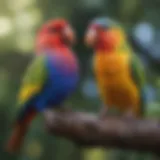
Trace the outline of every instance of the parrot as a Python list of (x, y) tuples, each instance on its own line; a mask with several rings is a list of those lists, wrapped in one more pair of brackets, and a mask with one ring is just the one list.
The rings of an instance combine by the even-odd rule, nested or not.
[[(116, 115), (118, 114), (126, 119), (139, 118), (143, 117), (144, 115), (146, 105), (145, 84), (146, 86), (145, 73), (144, 68), (140, 60), (129, 43), (128, 38), (123, 26), (118, 22), (108, 17), (97, 17), (90, 21), (87, 27), (86, 32), (84, 36), (84, 43), (94, 51), (93, 58), (93, 70), (95, 77), (96, 82), (100, 97), (103, 104), (100, 110), (99, 117), (103, 121), (107, 115), (110, 116)], [(99, 148), (95, 148), (94, 150), (90, 149), (84, 151), (84, 159), (88, 160), (92, 159), (92, 155), (97, 154), (101, 157), (110, 158), (110, 152), (103, 150)], [(123, 158), (124, 152), (118, 149), (117, 152), (114, 151), (113, 155), (117, 155), (119, 158)], [(126, 160), (132, 154), (126, 155)], [(99, 159), (105, 159), (101, 158)]]
[(99, 17), (92, 20), (89, 24), (85, 34), (84, 39), (86, 45), (94, 50), (93, 63), (93, 68), (96, 81), (100, 96), (104, 105), (101, 109), (100, 116), (102, 119), (106, 117), (107, 113), (109, 116), (112, 110), (117, 110), (119, 114), (125, 117), (135, 117), (139, 118), (144, 116), (145, 108), (146, 104), (145, 85), (146, 87), (145, 72), (144, 67), (142, 63), (127, 40), (127, 35), (123, 28), (121, 24), (107, 17)]
[(63, 104), (68, 97), (72, 95), (76, 88), (79, 80), (79, 67), (78, 60), (75, 54), (71, 48), (76, 40), (76, 34), (71, 25), (68, 21), (62, 18), (58, 18), (51, 20), (47, 21), (39, 30), (35, 42), (35, 53), (32, 60), (29, 64), (24, 75), (18, 94), (17, 99), (17, 107), (19, 107), (19, 111), (12, 130), (11, 134), (7, 143), (6, 148), (7, 152), (12, 153), (18, 152), (23, 144), (25, 136), (31, 123), (37, 115), (39, 113), (43, 113), (46, 109), (50, 108), (57, 109), (63, 109), (64, 105)]

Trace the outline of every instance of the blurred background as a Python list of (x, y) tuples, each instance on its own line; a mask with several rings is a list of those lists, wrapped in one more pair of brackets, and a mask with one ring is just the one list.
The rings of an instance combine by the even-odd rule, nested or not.
[[(83, 160), (83, 150), (77, 147), (72, 143), (62, 138), (55, 137), (48, 134), (44, 129), (43, 124), (43, 117), (40, 115), (34, 122), (30, 130), (21, 153), (15, 156), (9, 155), (3, 151), (2, 147), (11, 129), (11, 125), (17, 109), (15, 106), (15, 98), (19, 87), (19, 83), (24, 71), (34, 52), (34, 43), (37, 30), (46, 20), (58, 17), (63, 17), (68, 19), (76, 29), (79, 42), (74, 48), (80, 61), (81, 69), (81, 80), (77, 92), (66, 103), (74, 108), (72, 109), (90, 112), (97, 112), (101, 104), (92, 72), (92, 52), (85, 47), (83, 43), (83, 38), (84, 32), (90, 20), (95, 17), (100, 16), (107, 16), (115, 19), (119, 21), (124, 25), (125, 29), (128, 34), (130, 42), (136, 52), (142, 60), (145, 66), (147, 73), (147, 97), (148, 103), (146, 116), (155, 118), (160, 116), (160, 22), (159, 18), (160, 12), (160, 0), (76, 0), (9, 0), (1, 0), (0, 3), (0, 127), (0, 159), (5, 160)], [(90, 158), (84, 160), (103, 160), (95, 155), (91, 158)], [(107, 158), (107, 154), (105, 159), (120, 159), (119, 157)], [(152, 155), (146, 155), (146, 159), (151, 159)], [(138, 159), (131, 156), (130, 159)], [(109, 153), (106, 149), (106, 153)]]

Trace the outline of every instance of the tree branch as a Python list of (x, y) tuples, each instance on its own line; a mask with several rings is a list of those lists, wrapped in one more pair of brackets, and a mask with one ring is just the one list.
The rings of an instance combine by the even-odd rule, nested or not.
[(76, 112), (57, 112), (49, 110), (45, 112), (45, 118), (46, 126), (49, 132), (55, 135), (64, 137), (74, 141), (79, 142), (88, 146), (102, 146), (110, 148), (119, 148), (128, 150), (147, 151), (156, 153), (160, 153), (160, 122), (157, 120), (147, 120), (129, 119), (114, 117), (107, 117), (106, 120), (102, 120), (98, 119), (95, 115), (91, 114)]

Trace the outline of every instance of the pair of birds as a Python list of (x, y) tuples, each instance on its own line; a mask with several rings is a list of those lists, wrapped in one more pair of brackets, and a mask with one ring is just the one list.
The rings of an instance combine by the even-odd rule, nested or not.
[[(76, 39), (75, 33), (71, 25), (65, 19), (55, 19), (57, 20), (52, 20), (43, 25), (38, 34), (36, 41), (36, 54), (26, 71), (18, 97), (17, 104), (20, 108), (20, 111), (15, 123), (12, 133), (7, 144), (7, 152), (13, 153), (19, 150), (23, 142), (24, 137), (31, 122), (34, 119), (38, 112), (42, 112), (49, 107), (54, 108), (63, 108), (63, 102), (75, 91), (79, 78), (79, 68), (77, 59), (71, 49), (71, 47), (74, 43)], [(143, 92), (145, 83), (143, 78), (144, 73), (141, 64), (127, 42), (123, 29), (112, 20), (105, 18), (97, 18), (90, 23), (85, 35), (85, 43), (95, 50), (94, 61), (94, 67), (95, 75), (99, 89), (104, 105), (101, 117), (105, 117), (109, 108), (116, 107), (123, 112), (120, 112), (127, 115), (142, 116), (144, 103), (144, 92)]]

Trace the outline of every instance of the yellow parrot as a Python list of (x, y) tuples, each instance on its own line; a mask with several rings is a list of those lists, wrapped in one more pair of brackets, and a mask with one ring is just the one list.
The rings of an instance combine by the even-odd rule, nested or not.
[[(146, 100), (145, 91), (145, 76), (144, 69), (142, 64), (127, 41), (127, 36), (124, 30), (120, 24), (108, 18), (102, 17), (93, 20), (89, 25), (85, 35), (85, 41), (86, 45), (94, 50), (94, 57), (93, 64), (94, 72), (101, 98), (104, 105), (101, 109), (100, 114), (100, 118), (105, 118), (107, 114), (113, 115), (114, 111), (118, 112), (121, 116), (129, 117), (139, 117), (143, 116), (145, 107)], [(84, 149), (84, 160), (92, 160), (94, 154), (98, 155), (97, 160), (103, 160), (108, 157), (106, 151), (99, 148), (95, 148), (94, 150), (90, 149)], [(113, 155), (117, 155), (119, 158), (122, 157), (128, 159), (128, 154), (125, 152), (116, 152), (114, 151)]]
[(93, 64), (94, 70), (95, 75), (101, 98), (104, 103), (104, 107), (101, 111), (101, 117), (105, 117), (107, 112), (108, 114), (110, 110), (115, 110), (119, 111), (122, 115), (129, 116), (135, 116), (140, 117), (144, 114), (145, 100), (145, 94), (144, 90), (145, 86), (145, 80), (144, 69), (142, 64), (130, 46), (127, 41), (126, 34), (120, 25), (113, 21), (107, 18), (97, 18), (92, 21), (87, 30), (85, 37), (85, 43), (89, 46), (93, 48), (95, 53), (94, 56), (94, 60)]

